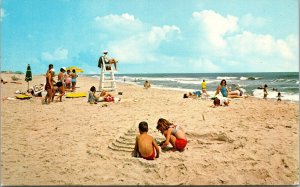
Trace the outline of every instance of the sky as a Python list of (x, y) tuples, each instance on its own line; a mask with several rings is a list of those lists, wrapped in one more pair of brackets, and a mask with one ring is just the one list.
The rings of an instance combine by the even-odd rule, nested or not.
[(118, 73), (204, 73), (247, 72), (299, 72), (299, 0), (162, 0), (30, 0), (0, 0), (1, 46), (1, 71), (21, 71), (25, 73), (27, 65), (29, 63), (33, 74), (45, 73), (49, 64), (53, 64), (56, 72), (62, 67), (77, 66), (83, 69), (84, 73), (93, 74), (101, 72), (97, 66), (98, 60), (104, 51), (108, 51), (109, 57), (118, 59)]

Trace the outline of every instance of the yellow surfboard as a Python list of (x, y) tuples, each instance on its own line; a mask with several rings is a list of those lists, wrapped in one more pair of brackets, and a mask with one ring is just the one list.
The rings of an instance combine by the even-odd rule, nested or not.
[(84, 92), (76, 92), (74, 93), (68, 93), (66, 94), (66, 98), (75, 98), (82, 97), (86, 97), (87, 94)]
[(29, 99), (32, 97), (24, 94), (19, 94), (15, 97), (18, 99)]

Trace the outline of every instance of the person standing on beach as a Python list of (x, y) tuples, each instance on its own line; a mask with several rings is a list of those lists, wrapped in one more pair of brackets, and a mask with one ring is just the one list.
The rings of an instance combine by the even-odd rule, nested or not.
[(281, 97), (283, 97), (281, 94), (281, 92), (278, 92), (277, 99), (278, 97), (277, 101), (281, 101)]
[[(47, 95), (45, 97), (45, 103), (50, 104), (51, 101), (53, 101), (53, 99), (55, 92), (54, 84), (52, 83), (55, 83), (54, 78), (53, 80), (55, 73), (53, 67), (53, 66), (51, 63), (49, 66), (49, 69), (46, 74), (46, 79), (45, 90), (47, 91)], [(52, 65), (51, 69), (50, 66), (50, 65)]]
[(69, 91), (70, 91), (71, 87), (71, 78), (72, 80), (70, 73), (72, 72), (69, 70), (67, 70), (67, 74), (65, 74), (65, 79), (66, 89), (64, 90)]
[(264, 95), (264, 97), (262, 98), (267, 99), (268, 92), (267, 87), (269, 87), (265, 84), (263, 89)]
[(70, 75), (72, 79), (71, 78), (72, 86), (72, 91), (74, 92), (76, 88), (76, 78), (79, 76), (76, 74), (76, 70), (74, 69), (73, 68), (71, 75)]
[(143, 158), (147, 160), (154, 160), (159, 157), (160, 150), (157, 144), (154, 140), (153, 137), (147, 134), (148, 130), (148, 126), (147, 122), (143, 121), (139, 123), (139, 130), (140, 136), (139, 134), (136, 138), (135, 149), (133, 150), (137, 153)]
[(206, 91), (206, 84), (205, 80), (203, 80), (202, 85), (202, 93), (206, 95), (207, 97), (208, 95)]
[(187, 144), (187, 139), (185, 134), (183, 130), (180, 125), (175, 125), (167, 120), (162, 118), (160, 118), (157, 123), (157, 127), (156, 127), (166, 138), (166, 140), (162, 142), (160, 146), (161, 146), (162, 149), (168, 146), (169, 143), (171, 143), (173, 147), (172, 151), (176, 151), (176, 150), (180, 151), (184, 151), (185, 148)]
[(65, 93), (64, 82), (64, 76), (65, 78), (64, 73), (66, 72), (66, 68), (64, 67), (63, 66), (60, 70), (60, 73), (58, 75), (58, 82), (56, 84), (57, 88), (58, 86), (59, 93), (58, 98), (57, 96), (56, 101), (62, 102), (62, 97)]

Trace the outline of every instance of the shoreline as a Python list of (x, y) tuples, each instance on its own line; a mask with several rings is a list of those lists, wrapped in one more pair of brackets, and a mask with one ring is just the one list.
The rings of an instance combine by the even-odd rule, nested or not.
[[(2, 184), (7, 185), (159, 185), (275, 185), (293, 185), (299, 183), (299, 108), (297, 103), (285, 102), (277, 102), (255, 98), (233, 99), (228, 107), (211, 108), (212, 100), (200, 99), (182, 99), (182, 91), (155, 89), (145, 89), (141, 86), (137, 86), (125, 83), (117, 83), (117, 92), (111, 92), (122, 99), (120, 103), (105, 103), (91, 104), (87, 103), (87, 97), (70, 99), (63, 97), (63, 102), (52, 103), (48, 105), (42, 105), (41, 98), (34, 97), (29, 100), (1, 100), (2, 163)], [(156, 139), (161, 139), (162, 135), (155, 129), (157, 120), (162, 117), (182, 126), (186, 133), (188, 140), (187, 149), (183, 152), (163, 152), (158, 159), (152, 161), (131, 157), (131, 153), (117, 149), (113, 150), (109, 147), (115, 145), (132, 148), (132, 144), (119, 138), (124, 136), (133, 141), (138, 133), (138, 122), (147, 121), (149, 125), (149, 134)], [(23, 90), (27, 89), (27, 84), (24, 80), (20, 80), (21, 84), (8, 83), (1, 85), (1, 97), (14, 97), (16, 89)], [(87, 92), (92, 85), (98, 87), (99, 81), (91, 77), (78, 76), (77, 92)], [(45, 76), (34, 76), (29, 85), (44, 83)], [(120, 90), (124, 95), (116, 95)]]

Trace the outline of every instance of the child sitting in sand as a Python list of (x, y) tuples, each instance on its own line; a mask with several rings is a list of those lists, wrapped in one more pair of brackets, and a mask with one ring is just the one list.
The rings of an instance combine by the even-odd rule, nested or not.
[(167, 139), (160, 144), (161, 148), (166, 148), (170, 142), (173, 147), (172, 151), (176, 151), (176, 150), (180, 151), (184, 151), (185, 148), (187, 144), (187, 141), (186, 136), (184, 132), (181, 127), (182, 126), (176, 125), (175, 125), (166, 120), (167, 119), (160, 118), (157, 123), (157, 127), (156, 127), (166, 138)]
[(154, 140), (153, 137), (147, 134), (148, 130), (148, 126), (147, 122), (143, 121), (139, 123), (139, 133), (141, 134), (136, 137), (135, 150), (141, 157), (147, 160), (154, 160), (159, 157), (159, 148), (157, 144)]
[(215, 97), (214, 100), (213, 104), (215, 105), (212, 107), (224, 106), (228, 106), (229, 105), (229, 101), (228, 98), (224, 97), (218, 98), (219, 97)]

